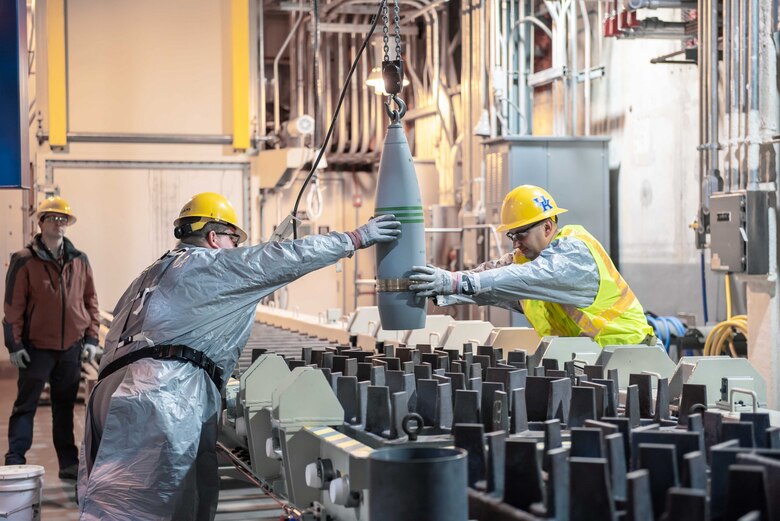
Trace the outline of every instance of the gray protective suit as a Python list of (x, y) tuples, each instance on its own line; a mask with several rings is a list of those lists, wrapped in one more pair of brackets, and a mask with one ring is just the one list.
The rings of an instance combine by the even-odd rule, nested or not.
[[(219, 488), (217, 472), (216, 443), (221, 400), (220, 391), (202, 369), (187, 361), (144, 358), (120, 369), (99, 382), (89, 400), (79, 473), (79, 502), (82, 520), (209, 520), (215, 517)], [(344, 234), (334, 233), (296, 240), (234, 249), (210, 249), (181, 244), (151, 265), (133, 282), (117, 304), (100, 369), (121, 356), (150, 345), (181, 344), (202, 352), (220, 367), (226, 380), (231, 374), (250, 333), (258, 301), (280, 287), (312, 271), (332, 264), (354, 252), (353, 242)]]
[(513, 253), (508, 253), (499, 259), (485, 263), (472, 270), (462, 273), (471, 279), (471, 286), (477, 289), (474, 295), (453, 295), (436, 297), (438, 305), (464, 304), (493, 305), (521, 312), (518, 301), (523, 299), (540, 300), (583, 307), (591, 305), (595, 299), (599, 288), (599, 271), (595, 260), (583, 241), (573, 237), (561, 237), (554, 240), (532, 261), (522, 264), (513, 264)]

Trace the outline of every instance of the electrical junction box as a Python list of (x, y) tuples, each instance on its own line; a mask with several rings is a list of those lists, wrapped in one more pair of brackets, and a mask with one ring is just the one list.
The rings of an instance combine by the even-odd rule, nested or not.
[(767, 212), (774, 199), (772, 192), (756, 191), (740, 191), (713, 195), (710, 199), (710, 232), (711, 266), (714, 271), (751, 274), (767, 274), (769, 265), (768, 222)]

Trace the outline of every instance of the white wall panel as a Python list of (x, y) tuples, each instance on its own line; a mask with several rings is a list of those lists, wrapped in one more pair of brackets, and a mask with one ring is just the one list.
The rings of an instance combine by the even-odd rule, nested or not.
[(177, 243), (173, 235), (173, 222), (185, 202), (194, 194), (205, 191), (213, 191), (224, 194), (233, 204), (241, 220), (243, 210), (243, 175), (242, 171), (196, 170), (135, 170), (55, 169), (54, 181), (60, 188), (60, 192), (71, 204), (79, 220), (67, 233), (77, 248), (87, 252), (94, 272), (100, 307), (111, 311), (127, 286), (144, 268)]
[[(14, 252), (23, 248), (27, 241), (23, 236), (23, 216), (24, 192), (20, 190), (0, 190), (0, 297), (4, 302), (5, 294), (5, 280), (11, 256)], [(0, 347), (0, 360), (8, 360), (8, 350)], [(3, 313), (0, 308), (0, 317)]]
[(223, 90), (229, 87), (229, 77), (224, 70), (227, 36), (225, 29), (228, 2), (213, 0), (111, 0), (68, 0), (67, 10), (69, 131), (75, 132), (198, 133), (223, 134)]
[(609, 76), (594, 82), (594, 123), (611, 136), (610, 153), (610, 167), (620, 169), (619, 197), (620, 263), (674, 263), (691, 264), (699, 262), (693, 232), (687, 227), (696, 217), (698, 206), (698, 112), (697, 71), (694, 65), (650, 65), (651, 58), (677, 50), (681, 44), (676, 41), (630, 40), (607, 40), (604, 62)]

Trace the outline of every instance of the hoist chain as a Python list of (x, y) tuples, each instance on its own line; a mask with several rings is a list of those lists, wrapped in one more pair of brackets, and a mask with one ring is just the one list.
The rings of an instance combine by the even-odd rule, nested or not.
[(388, 9), (387, 0), (383, 0), (383, 6), (382, 10), (383, 16), (383, 32), (384, 54), (383, 61), (389, 61), (389, 28)]
[[(385, 88), (389, 97), (385, 104), (385, 109), (388, 116), (393, 123), (397, 125), (406, 113), (407, 109), (406, 103), (398, 96), (403, 85), (403, 64), (401, 44), (400, 11), (399, 0), (394, 0), (394, 7), (393, 20), (395, 28), (395, 60), (391, 61), (389, 57), (389, 13), (388, 0), (382, 0), (384, 54), (382, 66), (382, 72)], [(391, 104), (395, 104), (395, 108), (391, 108)]]
[(394, 0), (394, 12), (395, 32), (396, 54), (396, 60), (401, 60), (401, 40), (400, 17), (399, 0)]

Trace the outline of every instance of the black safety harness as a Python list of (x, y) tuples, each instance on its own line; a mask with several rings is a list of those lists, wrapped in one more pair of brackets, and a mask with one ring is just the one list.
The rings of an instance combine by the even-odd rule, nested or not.
[(204, 353), (184, 345), (155, 345), (150, 347), (146, 347), (129, 353), (113, 361), (100, 371), (98, 380), (101, 380), (120, 369), (141, 359), (150, 358), (161, 360), (172, 359), (189, 362), (205, 371), (218, 389), (222, 388), (223, 381), (222, 370)]
[[(203, 370), (221, 391), (223, 381), (222, 369), (206, 355), (202, 352), (185, 345), (172, 345), (162, 344), (145, 347), (126, 354), (111, 362), (99, 372), (98, 381), (102, 380), (118, 370), (141, 359), (148, 358), (163, 360), (171, 359), (185, 362), (189, 362)], [(132, 336), (121, 339), (118, 348), (138, 340)], [(158, 260), (164, 259), (170, 255), (177, 256), (186, 250), (175, 250), (166, 254)], [(141, 291), (129, 305), (131, 305), (136, 301), (143, 298), (145, 292)], [(172, 264), (171, 261), (163, 270), (157, 278), (161, 278)], [(140, 286), (143, 287), (149, 272), (147, 270)], [(126, 319), (123, 328), (123, 334), (127, 327), (128, 319)]]

